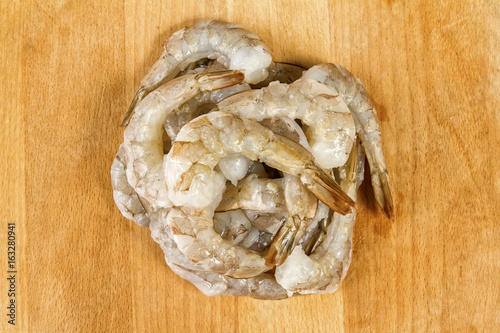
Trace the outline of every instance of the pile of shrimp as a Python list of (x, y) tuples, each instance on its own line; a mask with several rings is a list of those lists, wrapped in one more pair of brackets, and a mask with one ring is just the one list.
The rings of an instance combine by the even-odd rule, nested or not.
[(177, 274), (192, 283), (206, 295), (249, 296), (264, 299), (280, 299), (302, 294), (333, 293), (346, 275), (351, 260), (353, 228), (356, 216), (356, 193), (363, 179), (365, 155), (369, 164), (375, 199), (388, 219), (394, 216), (387, 169), (383, 154), (379, 121), (373, 105), (360, 81), (341, 65), (322, 64), (306, 69), (294, 65), (274, 62), (268, 47), (259, 37), (236, 24), (207, 20), (176, 32), (164, 43), (164, 51), (142, 81), (123, 120), (124, 140), (111, 167), (113, 195), (118, 208), (125, 217), (150, 230), (152, 237), (163, 249), (168, 266)]

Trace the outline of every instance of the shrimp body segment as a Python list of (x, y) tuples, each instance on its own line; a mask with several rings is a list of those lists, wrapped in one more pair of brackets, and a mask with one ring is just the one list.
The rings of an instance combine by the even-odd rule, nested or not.
[(127, 160), (126, 173), (128, 181), (140, 197), (144, 198), (155, 206), (167, 208), (172, 206), (164, 182), (163, 167), (163, 125), (170, 112), (181, 105), (201, 91), (213, 90), (240, 83), (243, 79), (243, 73), (229, 70), (199, 74), (189, 74), (170, 81), (146, 97), (138, 106), (134, 115), (124, 133), (124, 146)]
[(178, 275), (194, 284), (200, 291), (209, 296), (221, 295), (242, 296), (250, 296), (255, 298), (268, 299), (282, 299), (287, 297), (286, 290), (282, 288), (270, 274), (261, 274), (251, 278), (240, 278), (238, 279), (204, 269), (201, 265), (197, 264), (190, 260), (179, 250), (178, 246), (174, 240), (174, 236), (170, 228), (167, 223), (167, 210), (161, 210), (151, 215), (151, 223), (149, 226), (152, 238), (158, 243), (163, 250), (165, 255), (165, 259), (169, 267)]
[(177, 135), (182, 127), (190, 121), (199, 115), (205, 113), (214, 107), (217, 103), (230, 96), (250, 89), (249, 84), (238, 84), (236, 85), (216, 90), (200, 92), (188, 101), (172, 111), (167, 117), (164, 124), (164, 128), (171, 141), (175, 141)]

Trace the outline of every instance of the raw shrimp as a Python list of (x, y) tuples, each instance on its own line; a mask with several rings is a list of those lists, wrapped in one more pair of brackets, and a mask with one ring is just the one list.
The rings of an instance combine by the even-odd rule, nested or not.
[(349, 211), (354, 202), (346, 199), (345, 194), (338, 190), (338, 186), (329, 176), (314, 165), (312, 156), (305, 148), (286, 138), (276, 135), (272, 131), (253, 121), (236, 117), (224, 112), (212, 112), (195, 119), (183, 127), (165, 160), (164, 171), (170, 198), (176, 207), (171, 209), (167, 220), (179, 249), (185, 256), (209, 270), (237, 278), (253, 277), (269, 269), (264, 260), (258, 253), (240, 248), (221, 238), (213, 229), (213, 216), (216, 208), (221, 200), (226, 183), (225, 178), (216, 167), (221, 158), (242, 155), (252, 160), (259, 160), (282, 171), (299, 177), (303, 184), (330, 207), (343, 212)]
[[(283, 189), (283, 178), (273, 179), (259, 179), (256, 174), (249, 174), (235, 186), (229, 182), (226, 183), (226, 188), (223, 194), (222, 199), (217, 208), (214, 220), (217, 222), (217, 217), (223, 214), (229, 214), (239, 216), (241, 221), (236, 223), (238, 228), (239, 225), (246, 225), (245, 222), (251, 223), (253, 229), (244, 229), (249, 231), (241, 243), (233, 242), (235, 245), (239, 245), (245, 248), (250, 248), (260, 252), (270, 244), (274, 236), (285, 220), (287, 216), (294, 213), (293, 209), (288, 213)], [(226, 231), (231, 234), (236, 234), (231, 230)], [(217, 231), (215, 224), (213, 228)]]
[[(240, 84), (218, 90), (206, 92), (202, 92), (198, 94), (190, 100), (171, 112), (167, 118), (164, 125), (165, 131), (173, 142), (182, 127), (197, 116), (211, 110), (218, 103), (228, 97), (250, 89), (249, 84)], [(289, 138), (299, 143), (310, 150), (308, 142), (299, 126), (293, 119), (286, 117), (267, 119), (260, 123), (274, 131), (276, 133)], [(303, 73), (305, 69), (294, 65), (281, 63), (276, 63), (272, 72), (268, 79), (258, 85), (266, 86), (272, 81), (276, 80), (282, 83), (291, 83), (298, 79)], [(206, 68), (197, 68), (190, 71), (204, 70)]]
[(355, 78), (353, 74), (343, 67), (339, 65), (329, 64), (323, 64), (312, 67), (302, 77), (314, 79), (326, 85), (340, 94), (346, 103), (353, 115), (359, 135), (369, 163), (372, 183), (375, 197), (384, 214), (389, 218), (393, 218), (393, 205), (388, 174), (383, 153), (382, 142), (379, 120), (373, 104), (369, 98), (365, 89), (359, 79)]
[(113, 196), (116, 204), (123, 216), (128, 219), (133, 221), (139, 225), (144, 227), (148, 227), (150, 220), (148, 213), (145, 207), (148, 207), (151, 212), (152, 208), (146, 200), (140, 198), (135, 191), (129, 184), (127, 180), (125, 168), (126, 164), (125, 159), (125, 151), (122, 143), (111, 167), (111, 176), (113, 191)]
[(217, 109), (226, 112), (258, 121), (278, 117), (287, 117), (300, 120), (307, 127), (305, 134), (311, 147), (315, 163), (326, 170), (343, 165), (346, 161), (352, 148), (356, 131), (354, 121), (348, 108), (340, 96), (329, 88), (313, 79), (300, 79), (289, 85), (273, 82), (265, 88), (243, 92), (225, 99), (217, 105)]
[(146, 95), (174, 77), (182, 70), (190, 64), (204, 58), (215, 59), (226, 68), (241, 71), (245, 74), (245, 83), (257, 83), (266, 79), (269, 74), (267, 68), (272, 64), (272, 60), (269, 49), (263, 41), (256, 35), (244, 29), (239, 25), (212, 20), (198, 21), (191, 27), (182, 29), (176, 32), (167, 39), (164, 44), (164, 51), (143, 79), (124, 118), (122, 126), (127, 126), (136, 106)]
[[(176, 136), (182, 127), (197, 116), (211, 110), (219, 102), (228, 97), (244, 91), (250, 90), (250, 85), (246, 84), (240, 84), (218, 90), (200, 93), (190, 100), (171, 112), (167, 118), (164, 125), (167, 134), (173, 142)], [(267, 79), (256, 85), (252, 85), (253, 89), (268, 86), (271, 81), (278, 81), (282, 83), (292, 83), (301, 77), (305, 69), (296, 65), (283, 63), (273, 63), (269, 68), (270, 73)], [(298, 135), (297, 130), (302, 131), (296, 122), (287, 117), (270, 119), (265, 123), (260, 122), (272, 130), (276, 133), (287, 137), (301, 144), (307, 148), (309, 147), (304, 135), (299, 138), (300, 142), (293, 138)], [(215, 63), (209, 66), (203, 65), (196, 67), (196, 63), (192, 63), (190, 70), (183, 74), (193, 73), (197, 71), (216, 68), (221, 69)]]
[(129, 182), (139, 196), (144, 198), (154, 205), (160, 207), (170, 207), (171, 203), (168, 196), (163, 173), (163, 125), (166, 118), (171, 111), (195, 96), (198, 92), (217, 89), (240, 83), (243, 79), (243, 75), (240, 71), (224, 71), (210, 72), (202, 74), (188, 74), (170, 81), (147, 96), (138, 106), (134, 115), (124, 133), (124, 144), (127, 160), (126, 174)]
[[(278, 283), (285, 288), (290, 296), (296, 293), (304, 294), (317, 293), (332, 293), (337, 289), (341, 281), (345, 276), (350, 263), (352, 251), (352, 234), (356, 213), (353, 207), (351, 212), (343, 216), (334, 212), (333, 220), (328, 227), (324, 241), (308, 256), (300, 245), (295, 247), (284, 263), (276, 268), (275, 276)], [(346, 176), (341, 182), (342, 187), (354, 201), (356, 198), (356, 191), (362, 180), (364, 170), (363, 165), (364, 154), (360, 148), (359, 152), (357, 143), (348, 161), (341, 172), (345, 172)]]
[[(253, 223), (258, 229), (268, 232), (274, 239), (266, 259), (267, 265), (272, 266), (276, 262), (277, 266), (282, 263), (301, 238), (310, 221), (311, 217), (314, 217), (317, 200), (300, 182), (296, 177), (285, 174), (284, 178), (274, 179), (258, 179), (257, 174), (250, 174), (236, 186), (228, 184), (224, 193), (223, 198), (216, 211), (226, 211), (232, 209), (243, 209), (258, 212), (259, 216), (253, 219)], [(312, 151), (301, 128), (294, 120), (288, 117), (264, 119), (260, 123), (270, 129), (276, 134), (282, 135), (299, 144), (310, 151)], [(285, 225), (282, 228), (283, 217), (289, 216)], [(286, 205), (284, 192), (286, 192), (288, 199)], [(281, 227), (280, 234), (275, 237), (276, 232)]]

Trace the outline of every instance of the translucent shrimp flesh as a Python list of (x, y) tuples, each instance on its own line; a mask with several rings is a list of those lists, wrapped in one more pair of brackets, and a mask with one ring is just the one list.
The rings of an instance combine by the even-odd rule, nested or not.
[(292, 83), (301, 77), (306, 69), (302, 67), (292, 64), (276, 62), (271, 64), (268, 68), (269, 74), (266, 80), (260, 82), (256, 84), (251, 85), (253, 89), (258, 89), (263, 87), (267, 87), (272, 81), (277, 81), (288, 84)]
[(200, 92), (188, 101), (172, 111), (167, 117), (164, 124), (165, 130), (171, 141), (174, 142), (178, 133), (183, 126), (196, 117), (209, 111), (218, 103), (224, 99), (235, 94), (249, 90), (250, 86), (247, 84), (238, 84), (233, 86), (228, 87), (217, 90)]
[(250, 174), (242, 180), (238, 182), (237, 187), (230, 183), (226, 185), (222, 200), (215, 211), (226, 211), (239, 209), (243, 209), (271, 213), (283, 212), (286, 208), (283, 190), (283, 181), (281, 178), (275, 179), (260, 179), (254, 174)]
[(276, 281), (273, 275), (266, 273), (261, 274), (251, 278), (232, 278), (228, 276), (207, 270), (202, 266), (191, 261), (180, 251), (175, 241), (171, 230), (167, 223), (167, 210), (162, 210), (152, 214), (151, 218), (151, 222), (149, 226), (152, 238), (158, 243), (164, 252), (167, 265), (178, 275), (192, 283), (207, 296), (225, 295), (234, 296), (250, 296), (254, 298), (265, 299), (282, 299), (287, 297), (287, 292)]

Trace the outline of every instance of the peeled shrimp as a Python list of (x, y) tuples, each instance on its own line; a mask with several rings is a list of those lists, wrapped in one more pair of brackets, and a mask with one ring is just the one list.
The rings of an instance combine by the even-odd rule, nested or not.
[[(287, 290), (289, 297), (295, 293), (303, 294), (320, 293), (331, 293), (335, 291), (346, 274), (351, 260), (352, 250), (352, 235), (356, 212), (354, 207), (350, 212), (344, 216), (334, 213), (332, 222), (328, 226), (324, 241), (308, 256), (300, 245), (295, 247), (284, 263), (276, 268), (275, 276), (278, 283)], [(364, 153), (360, 150), (354, 148), (350, 158), (343, 168), (347, 176), (341, 182), (342, 187), (354, 201), (356, 198), (356, 191), (362, 180), (364, 169), (363, 165)]]
[(393, 205), (388, 174), (383, 153), (382, 142), (379, 120), (373, 104), (369, 98), (365, 89), (359, 79), (355, 78), (353, 74), (343, 67), (339, 65), (329, 64), (321, 64), (313, 67), (303, 74), (303, 78), (311, 78), (326, 85), (340, 94), (346, 103), (353, 115), (356, 126), (358, 132), (370, 166), (371, 178), (375, 197), (384, 214), (389, 218), (393, 218)]
[(182, 29), (176, 32), (167, 39), (164, 44), (164, 51), (143, 79), (125, 116), (122, 126), (126, 126), (136, 106), (146, 95), (174, 77), (182, 70), (190, 64), (204, 58), (215, 59), (227, 69), (240, 70), (245, 74), (245, 83), (257, 83), (267, 78), (269, 74), (267, 69), (272, 63), (270, 52), (265, 43), (256, 35), (244, 29), (239, 25), (212, 20), (198, 21), (191, 27)]
[(278, 117), (287, 117), (300, 120), (307, 127), (305, 134), (311, 147), (315, 163), (321, 167), (327, 169), (341, 166), (345, 163), (352, 148), (356, 131), (354, 122), (351, 113), (341, 97), (334, 91), (313, 79), (302, 78), (289, 85), (272, 82), (268, 87), (241, 93), (225, 99), (216, 106), (218, 110), (228, 112), (235, 115), (258, 121)]
[[(206, 112), (213, 108), (219, 102), (228, 97), (244, 91), (250, 90), (249, 84), (241, 84), (213, 91), (203, 92), (198, 94), (190, 100), (171, 112), (167, 118), (164, 125), (167, 134), (173, 142), (176, 136), (182, 127), (197, 116)], [(252, 85), (252, 88), (268, 86), (271, 81), (278, 81), (282, 83), (291, 83), (300, 78), (305, 70), (304, 68), (295, 65), (282, 63), (272, 63), (269, 69), (270, 73), (267, 79), (261, 82), (257, 85)], [(269, 119), (264, 125), (272, 130), (276, 133), (287, 137), (299, 143), (308, 149), (309, 145), (297, 123), (288, 117), (277, 118)], [(206, 67), (192, 68), (188, 73), (190, 73), (206, 69)], [(210, 68), (217, 68), (213, 64)]]
[(167, 221), (180, 251), (191, 260), (212, 271), (234, 277), (241, 278), (253, 277), (268, 270), (264, 259), (257, 253), (240, 248), (221, 238), (213, 229), (213, 215), (221, 199), (225, 187), (226, 179), (216, 167), (221, 158), (242, 155), (252, 160), (259, 160), (282, 171), (299, 177), (302, 183), (329, 206), (341, 211), (349, 211), (354, 202), (346, 199), (344, 193), (338, 191), (338, 185), (326, 174), (314, 165), (311, 154), (301, 146), (290, 140), (275, 134), (263, 126), (253, 121), (238, 118), (224, 112), (211, 112), (192, 121), (183, 127), (165, 160), (164, 168), (169, 197), (176, 207), (172, 208), (168, 216)]
[(244, 79), (241, 72), (228, 70), (201, 74), (188, 74), (170, 81), (147, 96), (138, 106), (134, 115), (124, 133), (124, 144), (127, 160), (126, 173), (128, 181), (140, 197), (144, 198), (155, 206), (167, 208), (171, 206), (164, 180), (163, 169), (163, 123), (170, 112), (181, 105), (201, 91), (213, 90), (239, 83)]

